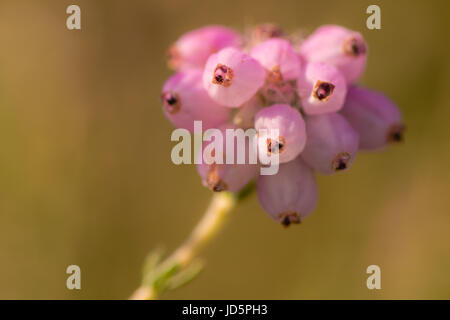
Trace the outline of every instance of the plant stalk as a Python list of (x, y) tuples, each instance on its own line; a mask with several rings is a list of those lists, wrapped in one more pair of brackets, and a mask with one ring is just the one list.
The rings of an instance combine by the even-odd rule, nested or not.
[(144, 274), (144, 280), (142, 285), (134, 292), (130, 298), (132, 300), (150, 300), (157, 299), (163, 290), (158, 289), (157, 283), (163, 281), (169, 280), (176, 272), (180, 272), (189, 266), (198, 253), (223, 227), (232, 210), (236, 205), (239, 200), (243, 198), (242, 196), (233, 194), (228, 192), (215, 193), (204, 215), (183, 244), (179, 247), (166, 259), (154, 268), (146, 271), (149, 274)]

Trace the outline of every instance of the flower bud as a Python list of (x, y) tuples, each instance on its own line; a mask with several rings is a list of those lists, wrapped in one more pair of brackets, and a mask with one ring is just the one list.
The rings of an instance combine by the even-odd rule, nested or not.
[(344, 116), (353, 128), (358, 132), (360, 139), (359, 148), (365, 150), (377, 150), (391, 143), (402, 141), (405, 128), (403, 122), (401, 113), (397, 106), (388, 98), (384, 94), (361, 87), (355, 86), (351, 86), (349, 90), (345, 104), (340, 113)]
[[(258, 132), (262, 129), (266, 129), (268, 135), (259, 135), (258, 140), (258, 146), (259, 152), (266, 152), (269, 157), (273, 153), (279, 154), (279, 162), (282, 163), (290, 161), (297, 157), (303, 149), (305, 145), (306, 139), (305, 123), (299, 111), (291, 106), (284, 104), (277, 104), (263, 109), (256, 114), (255, 119), (255, 128)], [(278, 130), (277, 136), (272, 130)]]
[[(236, 129), (237, 127), (230, 124), (222, 125), (219, 129), (223, 140), (215, 144), (215, 140), (205, 142), (202, 148), (200, 157), (202, 157), (201, 163), (197, 165), (198, 172), (201, 177), (203, 185), (216, 192), (225, 191), (238, 192), (242, 189), (259, 174), (259, 167), (256, 163), (256, 159), (252, 163), (250, 154), (253, 140), (246, 138), (244, 143), (245, 157), (243, 163), (239, 163), (238, 158), (239, 140), (233, 136), (234, 149), (232, 157), (227, 149), (227, 138), (226, 129)], [(209, 154), (205, 155), (207, 147), (209, 148), (214, 158), (209, 158)], [(226, 157), (231, 157), (231, 162), (228, 158)]]
[(262, 66), (253, 58), (239, 50), (234, 48), (226, 48), (210, 56), (206, 64), (203, 76), (203, 84), (211, 98), (220, 104), (229, 107), (238, 107), (248, 100), (260, 89), (264, 82), (265, 76), (265, 72)]
[(300, 53), (308, 62), (323, 62), (334, 66), (339, 69), (346, 79), (347, 83), (352, 83), (356, 81), (364, 71), (367, 58), (367, 46), (361, 34), (343, 27), (334, 25), (326, 25), (319, 28), (303, 42), (300, 48)]
[(291, 161), (280, 165), (278, 173), (274, 175), (260, 175), (257, 180), (257, 191), (259, 202), (272, 219), (276, 220), (286, 227), (293, 223), (299, 223), (315, 209), (317, 202), (317, 187), (315, 178), (312, 169), (306, 165), (302, 159), (299, 157)]
[(342, 108), (347, 92), (347, 86), (344, 78), (340, 72), (333, 66), (318, 62), (311, 63), (308, 63), (302, 72), (297, 82), (298, 90), (298, 94), (301, 100), (302, 106), (305, 113), (312, 115), (335, 112)]
[(166, 116), (177, 128), (184, 128), (192, 132), (194, 128), (194, 120), (201, 120), (203, 128), (206, 129), (219, 126), (228, 121), (230, 114), (230, 110), (214, 102), (207, 93), (202, 84), (202, 75), (201, 71), (194, 70), (176, 73), (167, 80), (163, 87), (162, 92), (160, 97), (163, 105), (163, 109)]
[(336, 113), (323, 114), (325, 115), (310, 116), (305, 119), (306, 125), (307, 142), (301, 156), (308, 165), (315, 170), (323, 174), (330, 175), (336, 172), (345, 170), (349, 168), (353, 162), (357, 152), (359, 138), (357, 133), (344, 118), (344, 117)]
[(168, 63), (171, 68), (177, 70), (182, 70), (194, 68), (202, 69), (203, 68), (209, 56), (214, 53), (226, 47), (238, 47), (241, 42), (241, 38), (238, 33), (230, 29), (220, 26), (207, 26), (202, 28), (191, 31), (182, 36), (169, 50), (169, 59)]
[(224, 191), (237, 192), (241, 191), (246, 185), (258, 175), (258, 166), (254, 165), (242, 164), (233, 165), (227, 164), (219, 164), (221, 165), (214, 164), (210, 165), (200, 164), (197, 167), (202, 180), (203, 185), (213, 191), (216, 192)]

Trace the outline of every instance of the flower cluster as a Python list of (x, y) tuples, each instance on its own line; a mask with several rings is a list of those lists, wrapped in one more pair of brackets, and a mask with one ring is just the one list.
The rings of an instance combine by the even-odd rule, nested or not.
[(258, 165), (244, 164), (198, 164), (198, 170), (204, 185), (215, 191), (239, 191), (255, 178), (259, 201), (270, 217), (286, 226), (299, 222), (314, 210), (317, 202), (317, 188), (314, 172), (329, 175), (346, 170), (352, 165), (358, 150), (378, 150), (393, 142), (401, 141), (404, 129), (401, 113), (393, 102), (380, 93), (355, 85), (365, 68), (367, 56), (367, 44), (360, 33), (335, 25), (322, 26), (305, 39), (298, 41), (286, 35), (275, 25), (257, 26), (249, 35), (243, 35), (222, 26), (209, 26), (189, 32), (178, 39), (169, 51), (169, 66), (177, 71), (163, 86), (161, 98), (165, 115), (177, 128), (184, 128), (192, 132), (194, 120), (201, 120), (204, 128), (231, 128), (278, 129), (278, 135), (256, 139), (258, 150), (272, 154), (278, 154), (280, 164), (278, 173), (274, 175), (258, 175)]

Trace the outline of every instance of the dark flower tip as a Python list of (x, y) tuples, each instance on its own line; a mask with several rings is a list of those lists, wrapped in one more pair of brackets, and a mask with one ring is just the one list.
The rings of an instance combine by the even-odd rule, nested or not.
[(287, 227), (291, 225), (292, 224), (300, 224), (301, 222), (300, 215), (295, 212), (288, 212), (280, 214), (279, 219), (279, 220), (282, 225), (282, 226)]
[(267, 139), (267, 151), (269, 155), (273, 153), (274, 154), (280, 153), (284, 151), (286, 143), (285, 144), (285, 139), (282, 137), (278, 137), (278, 139), (277, 140), (271, 139)]
[(348, 165), (349, 160), (350, 162), (351, 156), (348, 152), (343, 152), (338, 154), (337, 154), (335, 158), (333, 160), (331, 165), (334, 172), (335, 171), (342, 171), (346, 169), (347, 169)]
[(355, 38), (351, 38), (344, 41), (343, 46), (344, 53), (350, 56), (357, 57), (366, 53), (366, 46), (364, 42), (359, 40)]
[(222, 180), (219, 178), (218, 173), (218, 167), (213, 165), (207, 175), (206, 179), (206, 183), (211, 190), (215, 192), (219, 192), (227, 190), (228, 188), (227, 184)]
[(333, 92), (335, 87), (332, 83), (318, 80), (315, 85), (313, 91), (313, 96), (320, 101), (326, 101), (329, 99)]
[(218, 64), (215, 69), (212, 81), (212, 83), (220, 85), (227, 87), (231, 86), (234, 75), (232, 69), (226, 66), (227, 65)]
[(225, 191), (227, 188), (226, 184), (223, 181), (219, 180), (216, 184), (211, 187), (211, 188), (214, 192), (218, 192)]
[(179, 96), (177, 93), (170, 91), (166, 92), (161, 93), (161, 101), (162, 99), (164, 109), (170, 114), (174, 114), (178, 112), (180, 110), (181, 106), (181, 101)]
[(394, 143), (395, 142), (403, 142), (404, 140), (404, 133), (406, 129), (405, 125), (401, 124), (395, 124), (390, 127), (387, 138), (387, 141), (390, 142)]

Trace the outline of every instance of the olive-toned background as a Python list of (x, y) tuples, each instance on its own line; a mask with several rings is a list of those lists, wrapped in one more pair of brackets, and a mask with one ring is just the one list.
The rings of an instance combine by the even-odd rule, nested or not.
[[(349, 172), (331, 177), (319, 176), (320, 200), (317, 210), (302, 225), (284, 229), (265, 216), (254, 195), (238, 208), (228, 225), (201, 255), (207, 263), (205, 271), (191, 284), (163, 297), (168, 299), (203, 298), (295, 299), (450, 298), (450, 171), (449, 36), (450, 4), (446, 1), (305, 1), (194, 1), (0, 0), (0, 298), (126, 299), (139, 283), (141, 266), (148, 251), (160, 245), (171, 251), (183, 240), (201, 216), (212, 194), (201, 185), (194, 166), (174, 166), (170, 160), (172, 127), (162, 114), (158, 98), (162, 84), (171, 73), (165, 66), (166, 48), (184, 32), (208, 24), (224, 24), (241, 30), (255, 23), (274, 22), (291, 31), (301, 28), (309, 32), (324, 23), (337, 23), (362, 32), (370, 47), (367, 70), (360, 83), (385, 92), (402, 108), (408, 129), (405, 143), (379, 153), (361, 154)], [(77, 3), (82, 8), (82, 31), (66, 30), (66, 6)], [(365, 287), (367, 265), (378, 264), (382, 270), (382, 291), (370, 291)], [(78, 264), (82, 271), (82, 291), (66, 290), (66, 266)], [(375, 3), (381, 5), (382, 29), (371, 31), (365, 28), (367, 6)]]

